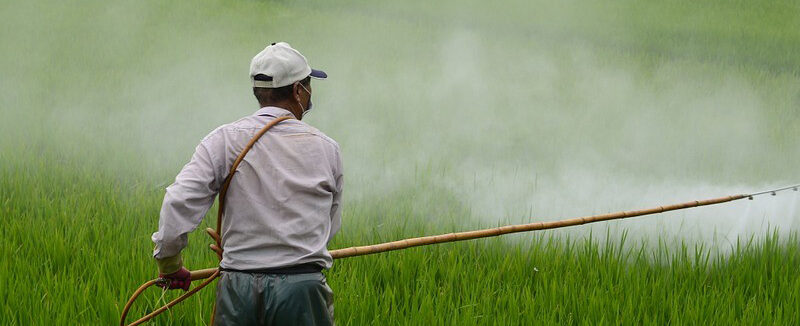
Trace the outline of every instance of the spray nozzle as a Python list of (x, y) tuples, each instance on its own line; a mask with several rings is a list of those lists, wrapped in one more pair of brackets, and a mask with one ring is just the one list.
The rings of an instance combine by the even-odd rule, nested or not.
[(777, 192), (785, 191), (790, 189), (796, 191), (800, 191), (800, 184), (796, 185), (794, 185), (781, 188), (778, 189), (768, 190), (756, 193), (752, 193), (746, 196), (749, 200), (753, 200), (753, 197), (756, 196), (767, 194), (769, 194), (773, 196), (777, 196)]

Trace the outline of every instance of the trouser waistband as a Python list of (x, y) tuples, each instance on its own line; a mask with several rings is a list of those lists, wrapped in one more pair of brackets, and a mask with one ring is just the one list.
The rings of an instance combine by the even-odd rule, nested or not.
[(319, 265), (315, 263), (305, 263), (297, 265), (275, 268), (252, 269), (242, 270), (228, 268), (224, 268), (220, 267), (220, 271), (233, 272), (247, 273), (254, 274), (297, 274), (312, 273), (321, 272), (323, 268)]

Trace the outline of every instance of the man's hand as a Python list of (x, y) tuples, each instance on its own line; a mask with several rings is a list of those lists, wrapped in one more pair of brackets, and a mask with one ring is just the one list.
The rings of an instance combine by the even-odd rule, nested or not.
[(191, 272), (184, 267), (181, 267), (178, 271), (168, 274), (159, 274), (159, 278), (167, 280), (167, 282), (159, 283), (158, 285), (163, 288), (168, 289), (183, 289), (184, 291), (188, 291), (191, 283)]
[(159, 278), (167, 281), (165, 282), (158, 282), (158, 286), (167, 289), (182, 289), (186, 292), (189, 288), (191, 283), (191, 273), (187, 269), (183, 267), (182, 259), (180, 254), (174, 256), (160, 259), (156, 259), (159, 271)]

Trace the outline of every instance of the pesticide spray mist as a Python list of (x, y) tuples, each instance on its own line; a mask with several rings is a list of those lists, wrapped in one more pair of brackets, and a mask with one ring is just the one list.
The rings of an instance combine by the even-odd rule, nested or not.
[[(134, 181), (161, 192), (189, 157), (198, 141), (215, 127), (256, 111), (246, 73), (250, 58), (271, 41), (288, 41), (331, 77), (313, 84), (316, 110), (306, 120), (341, 143), (346, 169), (346, 201), (353, 207), (378, 201), (390, 203), (413, 192), (414, 214), (435, 226), (438, 214), (464, 214), (462, 229), (596, 214), (755, 191), (800, 180), (796, 165), (800, 158), (797, 74), (772, 68), (767, 57), (753, 64), (728, 59), (724, 51), (698, 41), (661, 42), (642, 19), (611, 15), (612, 11), (635, 10), (622, 5), (516, 2), (500, 7), (482, 2), (381, 4), (312, 2), (300, 4), (205, 1), (191, 5), (150, 1), (119, 3), (93, 2), (44, 4), (34, 1), (6, 6), (0, 17), (9, 28), (0, 29), (0, 64), (6, 76), (1, 80), (3, 152), (57, 151), (59, 159), (80, 161), (118, 175), (135, 175)], [(626, 229), (630, 238), (700, 241), (728, 247), (740, 237), (760, 236), (773, 227), (783, 234), (797, 228), (797, 194), (788, 194), (625, 221), (556, 231), (563, 235), (617, 237)], [(284, 6), (309, 6), (305, 17), (288, 14)], [(728, 44), (733, 52), (753, 45), (735, 39)]]

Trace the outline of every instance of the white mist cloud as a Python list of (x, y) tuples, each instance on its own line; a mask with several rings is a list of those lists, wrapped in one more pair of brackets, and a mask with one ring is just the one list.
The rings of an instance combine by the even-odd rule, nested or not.
[[(76, 156), (96, 155), (94, 147), (129, 164), (105, 167), (121, 174), (146, 169), (154, 189), (170, 182), (202, 137), (217, 126), (256, 111), (246, 73), (250, 58), (270, 41), (287, 40), (331, 76), (327, 81), (314, 81), (315, 110), (306, 120), (336, 139), (342, 147), (347, 181), (346, 200), (351, 203), (389, 198), (395, 193), (409, 190), (429, 199), (414, 208), (435, 225), (438, 212), (469, 210), (478, 223), (464, 221), (464, 228), (554, 219), (634, 209), (751, 191), (800, 180), (800, 148), (783, 132), (798, 132), (784, 112), (796, 103), (797, 77), (749, 73), (725, 63), (710, 63), (686, 57), (659, 56), (624, 43), (645, 36), (621, 23), (606, 22), (605, 3), (589, 6), (568, 4), (515, 2), (497, 8), (482, 1), (465, 6), (455, 3), (314, 5), (299, 27), (298, 16), (284, 5), (206, 1), (199, 4), (109, 3), (97, 1), (77, 9), (65, 4), (39, 16), (30, 14), (37, 6), (21, 6), (0, 15), (3, 22), (21, 33), (3, 30), (1, 64), (10, 77), (1, 80), (3, 131), (16, 137), (37, 132), (50, 142), (85, 149)], [(722, 244), (776, 227), (785, 233), (798, 227), (797, 197), (781, 196), (560, 231), (565, 234), (617, 234), (627, 228), (636, 239), (651, 239), (657, 236)], [(437, 201), (447, 190), (463, 207), (449, 207), (450, 201)], [(82, 10), (92, 7), (96, 14), (88, 18)]]

